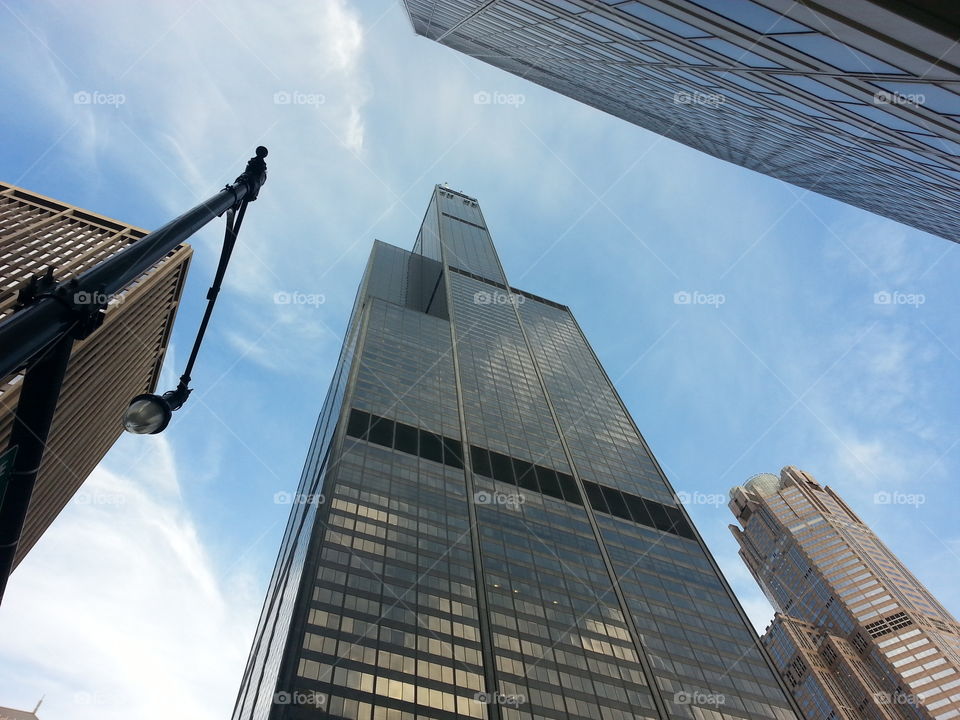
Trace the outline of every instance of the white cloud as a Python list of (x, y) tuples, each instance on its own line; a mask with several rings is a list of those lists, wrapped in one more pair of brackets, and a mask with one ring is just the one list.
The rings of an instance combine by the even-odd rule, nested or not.
[(166, 720), (188, 709), (191, 719), (220, 718), (228, 715), (237, 690), (261, 599), (251, 577), (241, 568), (218, 570), (204, 549), (196, 523), (183, 504), (171, 449), (164, 438), (136, 438), (110, 466), (128, 465), (126, 472), (99, 467), (12, 577), (0, 616), (0, 634), (4, 639), (0, 661), (0, 698), (26, 706), (45, 693), (44, 719), (107, 720), (135, 717), (145, 720)]

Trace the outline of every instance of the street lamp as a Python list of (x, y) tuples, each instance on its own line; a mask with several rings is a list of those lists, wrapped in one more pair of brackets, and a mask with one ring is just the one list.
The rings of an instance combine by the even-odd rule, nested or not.
[[(132, 399), (122, 419), (125, 430), (134, 434), (155, 434), (163, 431), (171, 420), (173, 411), (178, 410), (186, 401), (192, 391), (189, 385), (192, 370), (219, 292), (222, 282), (248, 203), (255, 197), (242, 199), (238, 205), (228, 209), (224, 241), (215, 278), (207, 294), (207, 305), (185, 370), (176, 388), (161, 395), (150, 393), (140, 394)], [(267, 154), (267, 148), (257, 147), (256, 155), (248, 165), (247, 172), (251, 171), (250, 164), (259, 163), (255, 171), (261, 171), (265, 180), (266, 168), (263, 159)]]
[(134, 434), (155, 434), (164, 430), (171, 420), (173, 411), (180, 408), (191, 390), (182, 386), (178, 386), (177, 390), (166, 392), (162, 395), (147, 393), (138, 395), (133, 398), (124, 414), (122, 422), (125, 430)]
[(213, 196), (72, 279), (62, 282), (54, 278), (52, 270), (31, 279), (18, 293), (19, 310), (0, 321), (0, 378), (24, 370), (19, 399), (4, 458), (13, 457), (5, 489), (0, 482), (0, 602), (3, 596), (19, 542), (74, 342), (89, 337), (103, 322), (106, 302), (100, 300), (124, 289), (212, 219), (227, 213), (227, 228), (216, 277), (207, 295), (208, 302), (188, 364), (177, 388), (160, 396), (148, 394), (135, 397), (124, 416), (124, 428), (140, 434), (161, 432), (189, 394), (190, 374), (206, 329), (248, 203), (255, 200), (266, 178), (266, 147), (259, 146), (240, 176)]

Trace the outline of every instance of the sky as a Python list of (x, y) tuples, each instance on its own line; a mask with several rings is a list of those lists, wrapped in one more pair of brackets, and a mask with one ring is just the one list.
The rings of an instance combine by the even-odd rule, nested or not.
[[(960, 614), (960, 533), (955, 522), (960, 451), (960, 329), (956, 322), (960, 252), (956, 244), (715, 159), (414, 35), (397, 0), (256, 2), (216, 0), (88, 3), (1, 1), (0, 50), (9, 68), (0, 79), (0, 180), (152, 230), (234, 180), (257, 144), (269, 147), (269, 179), (249, 211), (195, 372), (193, 396), (161, 436), (123, 436), (12, 577), (0, 614), (0, 705), (30, 709), (44, 695), (43, 720), (166, 719), (188, 707), (196, 720), (229, 716), (289, 508), (274, 497), (295, 487), (373, 239), (411, 249), (434, 184), (445, 183), (478, 199), (512, 285), (570, 306), (756, 628), (762, 631), (773, 612), (737, 555), (725, 493), (751, 475), (795, 464), (834, 488), (953, 613)], [(159, 390), (174, 387), (192, 343), (219, 254), (223, 226), (215, 222), (192, 238), (195, 252)], [(314, 298), (300, 305), (275, 301), (294, 292)], [(511, 101), (483, 104), (481, 92)]]

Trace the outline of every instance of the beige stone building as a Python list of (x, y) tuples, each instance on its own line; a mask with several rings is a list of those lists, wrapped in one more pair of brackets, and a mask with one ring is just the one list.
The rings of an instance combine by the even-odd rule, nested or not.
[[(190, 246), (182, 245), (108, 302), (103, 325), (85, 340), (75, 343), (15, 559), (17, 565), (71, 498), (122, 432), (121, 417), (131, 397), (155, 389), (192, 253)], [(16, 312), (18, 289), (32, 277), (53, 267), (56, 280), (66, 280), (88, 269), (146, 235), (146, 231), (14, 186), (0, 184), (0, 321)], [(22, 373), (0, 379), (0, 452), (7, 447), (20, 392)]]
[(960, 624), (835, 492), (821, 485), (807, 472), (788, 466), (778, 475), (760, 474), (730, 491), (730, 507), (741, 527), (730, 525), (743, 559), (778, 613), (762, 640), (808, 720), (900, 720), (906, 718), (949, 720), (960, 717)]

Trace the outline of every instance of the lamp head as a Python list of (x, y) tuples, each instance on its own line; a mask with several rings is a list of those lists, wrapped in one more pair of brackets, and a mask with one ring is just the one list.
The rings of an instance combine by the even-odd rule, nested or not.
[(123, 416), (123, 425), (127, 431), (136, 434), (155, 434), (164, 430), (171, 420), (173, 411), (178, 410), (193, 390), (187, 386), (187, 378), (182, 378), (176, 389), (165, 393), (161, 396), (150, 393), (141, 394), (133, 398)]
[(126, 431), (136, 434), (155, 434), (164, 430), (172, 417), (172, 409), (165, 398), (156, 394), (144, 393), (133, 398), (123, 416), (123, 424)]

